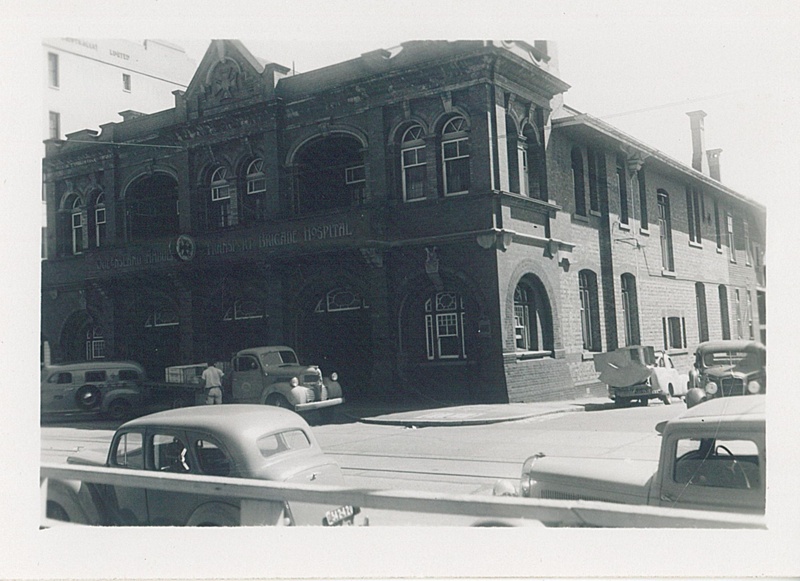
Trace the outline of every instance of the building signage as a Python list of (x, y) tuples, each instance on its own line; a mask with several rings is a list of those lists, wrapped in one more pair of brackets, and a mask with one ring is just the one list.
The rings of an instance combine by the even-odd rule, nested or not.
[(124, 268), (133, 268), (169, 262), (174, 262), (178, 259), (185, 262), (190, 262), (198, 255), (215, 256), (257, 250), (286, 247), (307, 242), (317, 242), (354, 236), (353, 226), (347, 221), (330, 223), (263, 233), (251, 236), (238, 238), (230, 237), (217, 242), (199, 243), (188, 235), (180, 235), (176, 241), (165, 248), (136, 253), (132, 252), (121, 255), (100, 258), (96, 262), (97, 269), (102, 271)]

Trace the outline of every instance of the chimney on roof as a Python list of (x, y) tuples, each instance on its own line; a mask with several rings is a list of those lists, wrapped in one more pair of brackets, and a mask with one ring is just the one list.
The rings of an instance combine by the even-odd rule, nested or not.
[(721, 182), (720, 165), (720, 160), (719, 160), (722, 149), (713, 149), (707, 151), (708, 162), (709, 170), (710, 177), (716, 181)]
[(690, 112), (686, 114), (690, 117), (690, 122), (692, 138), (692, 168), (706, 175), (708, 175), (705, 159), (704, 119), (706, 113), (701, 110)]

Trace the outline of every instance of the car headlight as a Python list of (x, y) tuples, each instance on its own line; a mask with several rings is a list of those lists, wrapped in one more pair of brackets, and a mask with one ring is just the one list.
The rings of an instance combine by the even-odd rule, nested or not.
[(718, 390), (718, 387), (716, 383), (712, 381), (712, 382), (707, 383), (705, 387), (706, 392), (712, 395), (716, 394)]
[(293, 387), (297, 387), (299, 385), (299, 381), (297, 377), (293, 377), (290, 381), (290, 385)]
[(750, 394), (756, 394), (760, 392), (761, 390), (761, 386), (759, 382), (755, 380), (748, 382), (747, 389)]
[(334, 372), (332, 372), (330, 376), (331, 380), (334, 381), (338, 381), (338, 373)]

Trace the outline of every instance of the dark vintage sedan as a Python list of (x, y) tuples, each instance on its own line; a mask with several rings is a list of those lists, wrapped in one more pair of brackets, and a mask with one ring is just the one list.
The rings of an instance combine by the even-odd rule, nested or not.
[[(293, 411), (260, 405), (232, 404), (219, 406), (200, 406), (163, 411), (132, 420), (117, 428), (105, 457), (90, 453), (68, 458), (68, 463), (150, 471), (262, 479), (277, 482), (334, 485), (344, 485), (340, 466), (322, 451), (306, 421)], [(48, 486), (47, 517), (95, 525), (218, 526), (237, 526), (240, 522), (240, 502), (236, 499), (192, 493), (109, 485), (89, 484), (73, 481), (53, 481)], [(292, 502), (285, 506), (285, 525), (315, 525), (352, 524), (357, 508), (327, 506)]]
[(690, 390), (686, 399), (688, 407), (711, 398), (731, 396), (761, 394), (766, 393), (766, 348), (762, 343), (746, 340), (717, 340), (700, 343), (696, 349), (694, 367), (690, 373)]

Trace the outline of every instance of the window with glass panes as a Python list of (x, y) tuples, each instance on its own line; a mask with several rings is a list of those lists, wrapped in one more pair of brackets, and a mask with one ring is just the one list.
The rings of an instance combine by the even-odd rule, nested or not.
[(442, 134), (442, 151), (444, 191), (445, 195), (464, 193), (468, 192), (470, 183), (469, 168), (469, 145), (466, 119), (462, 117), (455, 117), (445, 124)]
[(71, 212), (72, 254), (78, 254), (82, 253), (84, 249), (83, 236), (83, 210), (80, 198), (75, 196), (72, 203)]
[(463, 300), (457, 292), (439, 292), (425, 302), (425, 320), (428, 360), (445, 359), (457, 359), (466, 358), (464, 336), (465, 310)]
[(231, 225), (231, 209), (230, 211), (231, 186), (229, 182), (228, 171), (226, 167), (219, 167), (212, 173), (210, 188), (209, 227), (223, 228)]
[(106, 216), (105, 199), (104, 194), (100, 194), (96, 199), (95, 204), (94, 217), (95, 215), (95, 241), (96, 247), (100, 247), (105, 243), (106, 235)]
[(668, 194), (664, 190), (659, 190), (658, 194), (659, 228), (661, 248), (662, 264), (663, 269), (670, 272), (674, 272), (674, 264), (672, 240), (671, 222), (669, 200)]
[(404, 131), (401, 147), (402, 179), (403, 196), (405, 201), (411, 201), (425, 198), (424, 190), (426, 170), (425, 146), (423, 128), (417, 124)]

